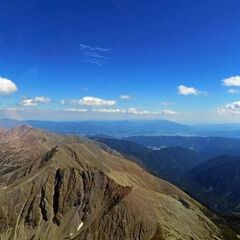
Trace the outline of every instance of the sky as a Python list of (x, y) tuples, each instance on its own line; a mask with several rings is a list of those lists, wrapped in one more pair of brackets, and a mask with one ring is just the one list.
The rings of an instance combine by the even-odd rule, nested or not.
[(240, 0), (154, 0), (150, 1), (142, 0), (57, 0), (37, 0), (13, 1), (0, 0), (0, 19), (0, 118), (43, 120), (66, 121), (120, 119), (167, 119), (180, 122), (200, 123), (239, 122), (240, 116)]

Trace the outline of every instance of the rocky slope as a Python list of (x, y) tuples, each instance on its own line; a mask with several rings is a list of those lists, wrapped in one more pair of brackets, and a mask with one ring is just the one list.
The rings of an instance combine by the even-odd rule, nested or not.
[(5, 131), (0, 134), (0, 165), (2, 170), (0, 177), (0, 240), (7, 240), (61, 240), (66, 239), (87, 240), (201, 240), (238, 239), (237, 235), (221, 223), (220, 219), (187, 195), (172, 185), (151, 175), (136, 164), (105, 147), (98, 146), (90, 141), (70, 136), (64, 137), (23, 126), (9, 131)]

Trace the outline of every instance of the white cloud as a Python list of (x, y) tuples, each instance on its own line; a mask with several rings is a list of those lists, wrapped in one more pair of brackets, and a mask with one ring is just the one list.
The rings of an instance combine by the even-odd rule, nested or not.
[(137, 110), (136, 108), (130, 108), (128, 109), (93, 109), (92, 111), (96, 112), (107, 113), (120, 113), (127, 114), (142, 115), (157, 114), (160, 112), (154, 112)]
[(36, 106), (39, 104), (35, 102), (34, 103), (33, 99), (23, 99), (21, 103), (22, 106)]
[(6, 78), (0, 77), (0, 95), (8, 95), (12, 94), (18, 90), (18, 89), (15, 83), (12, 81)]
[(224, 107), (217, 109), (217, 112), (220, 114), (240, 114), (240, 101), (234, 101), (236, 102), (227, 103)]
[(24, 106), (37, 106), (39, 104), (45, 104), (50, 102), (52, 100), (48, 97), (41, 96), (37, 96), (33, 98), (26, 98), (22, 100), (21, 105)]
[(91, 96), (86, 96), (80, 99), (65, 100), (61, 100), (61, 103), (65, 105), (76, 105), (93, 106), (112, 106), (116, 104), (116, 101), (114, 100), (107, 100)]
[(91, 111), (95, 112), (106, 113), (124, 113), (128, 112), (124, 109), (94, 109)]
[(78, 108), (67, 108), (69, 109), (64, 109), (65, 112), (86, 112), (89, 110), (85, 109), (80, 108), (82, 109)]
[(52, 100), (48, 97), (40, 96), (36, 96), (33, 100), (38, 103), (48, 103)]
[(193, 87), (188, 87), (184, 85), (179, 85), (178, 88), (178, 93), (182, 95), (200, 95), (205, 93), (201, 91), (200, 91)]
[(129, 108), (127, 111), (127, 113), (131, 114), (142, 115), (159, 114), (158, 113), (160, 112), (154, 112), (143, 110), (138, 110), (135, 108)]
[(133, 98), (131, 95), (122, 95), (121, 94), (120, 99), (125, 100), (129, 100)]
[(240, 92), (239, 90), (235, 89), (231, 88), (233, 89), (229, 89), (227, 92), (230, 94), (239, 94)]
[(240, 101), (236, 101), (236, 102), (229, 103), (224, 106), (229, 109), (236, 110), (240, 109)]
[(233, 76), (222, 80), (222, 84), (225, 86), (231, 86), (240, 87), (240, 76)]
[(162, 110), (160, 113), (163, 115), (176, 115), (177, 113), (177, 112), (167, 109), (166, 110)]
[(174, 104), (176, 103), (167, 101), (165, 102), (161, 102), (162, 107), (163, 106), (167, 106), (165, 107), (176, 105)]

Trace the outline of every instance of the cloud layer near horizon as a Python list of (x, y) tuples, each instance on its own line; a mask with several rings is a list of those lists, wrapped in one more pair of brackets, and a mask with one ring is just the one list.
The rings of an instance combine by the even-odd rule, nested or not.
[(52, 101), (51, 100), (49, 97), (39, 96), (37, 96), (33, 98), (25, 98), (21, 101), (20, 105), (25, 106), (36, 106), (40, 104), (46, 104)]
[[(1, 104), (1, 111), (12, 112), (14, 111), (19, 112), (26, 112), (30, 113), (30, 110), (40, 113), (48, 110), (59, 114), (58, 116), (67, 112), (75, 115), (81, 117), (85, 114), (85, 115), (89, 114), (90, 118), (93, 114), (101, 116), (121, 116), (126, 118), (129, 116), (135, 116), (140, 118), (151, 117), (156, 118), (160, 116), (172, 117), (176, 116), (176, 119), (191, 113), (187, 113), (182, 111), (177, 111), (172, 108), (178, 108), (181, 101), (185, 101), (185, 96), (191, 95), (194, 96), (207, 95), (205, 91), (201, 91), (193, 85), (182, 85), (177, 86), (178, 99), (182, 99), (184, 100), (175, 101), (163, 101), (155, 102), (156, 106), (152, 105), (139, 104), (144, 98), (140, 99), (140, 97), (136, 98), (129, 94), (118, 95), (112, 99), (98, 97), (89, 95), (79, 98), (61, 99), (63, 100), (57, 99), (52, 101), (51, 97), (39, 95), (31, 97), (23, 97), (21, 101), (17, 103), (10, 103)], [(240, 115), (240, 101), (237, 99), (232, 99), (236, 101), (230, 101), (224, 105), (215, 107), (212, 111), (221, 115)], [(8, 96), (18, 91), (18, 88), (15, 82), (6, 78), (0, 77), (0, 95), (2, 95), (2, 99), (10, 99), (3, 96)], [(221, 81), (222, 86), (228, 87), (226, 93), (237, 96), (240, 92), (240, 76), (234, 76), (232, 77), (228, 77)], [(141, 101), (126, 101), (132, 99)], [(94, 47), (92, 51), (96, 51)], [(134, 102), (135, 106), (131, 106)], [(193, 98), (197, 101), (198, 98)], [(86, 45), (84, 48), (88, 48)], [(98, 51), (104, 51), (103, 49)]]

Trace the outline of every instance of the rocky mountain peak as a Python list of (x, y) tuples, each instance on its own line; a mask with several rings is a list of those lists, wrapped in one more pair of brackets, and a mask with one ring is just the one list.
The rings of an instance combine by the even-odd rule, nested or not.
[[(119, 155), (113, 154), (90, 141), (72, 137), (63, 136), (24, 127), (11, 130), (11, 135), (19, 137), (11, 139), (11, 143), (5, 142), (0, 151), (1, 156), (0, 165), (5, 171), (0, 171), (0, 239), (9, 240), (15, 239), (22, 240), (70, 239), (81, 240), (119, 240), (134, 239), (143, 240), (147, 239), (162, 240), (189, 240), (198, 239), (211, 240), (215, 239), (222, 240), (237, 240), (236, 234), (230, 231), (231, 238), (226, 237), (226, 229), (214, 222), (214, 216), (200, 204), (171, 184), (155, 177), (150, 174), (135, 163)], [(36, 141), (33, 145), (26, 136), (34, 134), (45, 136), (46, 142)], [(9, 168), (14, 162), (18, 164), (15, 168)], [(36, 152), (39, 154), (33, 157)]]

